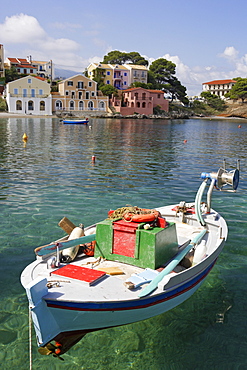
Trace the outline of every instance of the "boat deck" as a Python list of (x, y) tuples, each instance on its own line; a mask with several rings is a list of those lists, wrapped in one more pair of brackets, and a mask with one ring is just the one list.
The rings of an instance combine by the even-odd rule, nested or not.
[[(87, 302), (96, 301), (100, 302), (137, 299), (139, 292), (147, 285), (145, 284), (135, 289), (131, 290), (124, 284), (131, 275), (141, 273), (145, 269), (116, 261), (111, 261), (100, 258), (89, 257), (84, 255), (75, 259), (71, 264), (101, 271), (107, 268), (117, 268), (123, 273), (118, 275), (111, 275), (107, 274), (97, 282), (90, 286), (87, 282), (50, 274), (57, 269), (47, 269), (47, 261), (40, 259), (35, 261), (24, 270), (21, 279), (24, 287), (32, 280), (42, 277), (46, 278), (51, 284), (47, 295), (43, 298), (60, 301)], [(176, 226), (179, 246), (187, 241), (193, 239), (196, 233), (200, 232), (203, 228), (195, 221), (195, 215), (190, 215), (186, 223), (182, 223), (178, 218), (174, 220), (174, 212), (172, 212), (171, 220), (176, 222)], [(169, 222), (169, 210), (165, 207), (158, 210), (166, 216)], [(214, 221), (215, 216), (209, 215), (208, 218), (212, 219), (212, 223), (215, 223), (216, 229), (219, 228), (218, 222)], [(86, 231), (90, 234), (90, 228)], [(61, 264), (60, 267), (67, 265)], [(170, 261), (164, 261), (165, 264)]]

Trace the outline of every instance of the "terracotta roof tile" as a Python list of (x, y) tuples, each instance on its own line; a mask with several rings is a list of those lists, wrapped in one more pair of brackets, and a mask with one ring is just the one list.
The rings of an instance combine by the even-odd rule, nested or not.
[(203, 84), (203, 85), (207, 84), (208, 85), (214, 85), (219, 84), (217, 85), (222, 84), (220, 85), (225, 84), (232, 83), (236, 83), (237, 81), (231, 79), (227, 79), (225, 80), (216, 80), (204, 83)]

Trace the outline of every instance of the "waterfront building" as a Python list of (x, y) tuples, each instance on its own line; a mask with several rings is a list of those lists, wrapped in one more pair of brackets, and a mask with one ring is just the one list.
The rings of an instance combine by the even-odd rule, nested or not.
[(213, 94), (219, 96), (217, 97), (223, 98), (227, 92), (228, 94), (232, 88), (236, 83), (237, 81), (229, 79), (224, 79), (226, 80), (216, 80), (208, 82), (202, 84), (203, 88), (203, 92), (209, 92)]
[(97, 81), (98, 84), (103, 83), (106, 85), (112, 85), (113, 87), (113, 75), (114, 71), (111, 65), (107, 64), (99, 63), (92, 63), (88, 66), (87, 70), (88, 76), (91, 80), (93, 80)]
[(133, 88), (127, 89), (121, 92), (121, 96), (117, 97), (112, 97), (110, 101), (110, 105), (112, 106), (115, 111), (123, 115), (131, 115), (135, 113), (147, 115), (153, 114), (154, 107), (158, 107), (162, 110), (169, 112), (169, 104), (168, 100), (164, 98), (164, 92), (160, 90), (151, 90), (145, 89), (141, 87), (136, 87), (138, 88)]
[(108, 112), (108, 97), (97, 91), (97, 83), (89, 78), (81, 74), (79, 74), (59, 82), (58, 83), (58, 92), (52, 92), (52, 108), (53, 112), (60, 111), (67, 111), (79, 114), (86, 111), (97, 111)]
[(120, 90), (125, 90), (130, 87), (131, 83), (138, 82), (147, 83), (148, 71), (147, 66), (126, 64), (122, 65), (118, 64), (111, 65), (113, 64), (95, 63), (91, 63), (87, 69), (89, 79), (95, 79), (98, 83), (102, 82), (107, 85), (109, 84), (115, 87)]
[(36, 74), (38, 75), (36, 76), (42, 77), (46, 79), (53, 80), (54, 78), (54, 67), (52, 61), (53, 60), (47, 61), (42, 61), (30, 60), (30, 62), (37, 70)]
[(4, 70), (4, 49), (2, 44), (0, 44), (0, 78), (4, 78), (5, 75)]
[(0, 44), (0, 95), (2, 95), (4, 90), (4, 85), (5, 81), (4, 79), (5, 75), (4, 62), (4, 49), (2, 44)]
[(137, 65), (125, 64), (126, 68), (130, 71), (129, 80), (129, 87), (132, 83), (136, 82), (147, 83), (148, 75), (148, 70), (146, 66), (141, 65)]
[(5, 67), (6, 69), (10, 69), (11, 67), (15, 67), (18, 73), (21, 74), (33, 74), (46, 79), (53, 79), (54, 77), (54, 70), (53, 65), (51, 60), (49, 61), (34, 61), (30, 55), (28, 58), (6, 58), (5, 63)]
[(7, 57), (5, 61), (5, 68), (7, 69), (11, 69), (11, 67), (15, 67), (16, 71), (20, 74), (24, 74), (26, 75), (33, 74), (37, 74), (37, 67), (36, 67), (30, 63), (27, 59), (21, 58), (11, 58)]
[(6, 84), (6, 90), (5, 95), (9, 113), (37, 115), (52, 115), (52, 100), (50, 90), (50, 85), (43, 79), (39, 77), (30, 75), (13, 81)]

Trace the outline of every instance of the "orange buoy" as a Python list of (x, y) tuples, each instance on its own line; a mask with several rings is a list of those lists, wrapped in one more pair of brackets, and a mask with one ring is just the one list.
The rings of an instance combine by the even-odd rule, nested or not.
[(125, 221), (129, 221), (141, 223), (144, 222), (152, 222), (159, 217), (159, 212), (155, 210), (142, 209), (143, 212), (147, 212), (148, 213), (138, 214), (133, 214), (132, 212), (128, 212), (124, 213), (123, 217)]
[(238, 128), (241, 128), (241, 125), (238, 125)]
[(96, 158), (93, 154), (92, 159), (92, 161), (95, 162)]
[(187, 143), (187, 140), (185, 138), (184, 143)]

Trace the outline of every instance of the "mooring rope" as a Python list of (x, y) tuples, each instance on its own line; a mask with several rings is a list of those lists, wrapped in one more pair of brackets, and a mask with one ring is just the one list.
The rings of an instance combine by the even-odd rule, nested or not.
[(31, 311), (29, 308), (29, 356), (30, 370), (32, 370), (32, 322)]

